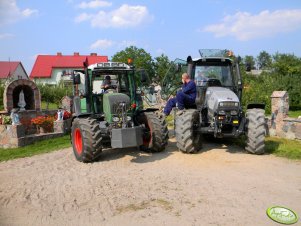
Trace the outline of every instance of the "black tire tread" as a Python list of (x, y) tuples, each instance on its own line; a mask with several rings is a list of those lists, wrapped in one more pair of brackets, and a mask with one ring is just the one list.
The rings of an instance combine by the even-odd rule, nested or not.
[(255, 154), (264, 154), (265, 148), (265, 137), (266, 125), (264, 111), (263, 109), (248, 109), (246, 115), (247, 120), (247, 124), (246, 127), (247, 131), (246, 136), (247, 134), (247, 140), (245, 150), (250, 153)]
[(179, 150), (185, 153), (194, 153), (199, 151), (202, 145), (200, 133), (195, 134), (193, 130), (193, 127), (194, 123), (198, 123), (199, 121), (199, 112), (193, 109), (189, 109), (184, 111), (181, 115), (176, 116), (176, 127), (175, 132), (176, 134), (177, 146)]
[[(102, 151), (102, 147), (101, 143), (102, 139), (100, 131), (99, 125), (95, 119), (88, 117), (90, 118), (78, 118), (74, 119), (74, 121), (72, 125), (72, 134), (76, 127), (79, 127), (82, 133), (83, 150), (81, 156), (76, 156), (78, 160), (86, 163), (95, 161), (99, 156)], [(76, 152), (74, 145), (73, 146), (74, 152)]]
[(148, 146), (148, 147), (143, 146), (143, 149), (150, 152), (161, 152), (164, 150), (168, 143), (168, 131), (167, 124), (163, 115), (159, 112), (145, 112), (144, 114), (146, 122), (147, 122), (148, 126), (152, 129), (152, 133), (153, 135), (151, 141)]

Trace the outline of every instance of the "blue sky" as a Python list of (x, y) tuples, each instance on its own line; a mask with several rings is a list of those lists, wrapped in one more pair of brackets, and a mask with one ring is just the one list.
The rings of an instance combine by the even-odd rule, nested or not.
[(235, 54), (240, 56), (251, 55), (255, 57), (263, 50), (273, 54), (277, 52), (284, 53), (291, 53), (301, 57), (301, 0), (259, 0), (247, 1), (229, 0), (225, 1), (219, 0), (196, 0), (178, 1), (148, 0), (144, 1), (126, 0), (109, 1), (93, 0), (55, 0), (49, 1), (27, 0), (0, 0), (0, 61), (21, 61), (29, 75), (38, 54), (46, 54), (55, 55), (58, 51), (65, 55), (71, 55), (75, 52), (82, 54), (89, 54), (93, 52), (111, 57), (117, 52), (124, 49), (128, 46), (133, 45), (144, 49), (154, 57), (164, 54), (171, 60), (178, 58), (186, 59), (187, 55), (198, 56), (198, 48), (220, 48), (233, 50)]

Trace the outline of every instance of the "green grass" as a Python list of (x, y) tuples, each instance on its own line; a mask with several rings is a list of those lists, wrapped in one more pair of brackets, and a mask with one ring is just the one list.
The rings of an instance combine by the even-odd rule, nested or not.
[(301, 110), (296, 110), (298, 111), (290, 111), (288, 112), (288, 116), (294, 118), (298, 118), (298, 116), (301, 116)]
[[(297, 140), (293, 140), (276, 137), (266, 137), (265, 140), (265, 153), (268, 154), (272, 154), (280, 157), (284, 157), (290, 159), (301, 159), (301, 141)], [(243, 136), (233, 141), (233, 143), (243, 148), (245, 147), (246, 138), (247, 137)]]
[(301, 141), (295, 140), (291, 140), (282, 138), (272, 137), (267, 137), (265, 141), (265, 152), (273, 154), (277, 156), (284, 157), (291, 159), (301, 159)]
[(69, 134), (65, 136), (41, 141), (40, 141), (30, 145), (24, 147), (7, 149), (0, 148), (0, 162), (3, 161), (19, 158), (27, 157), (39, 154), (46, 153), (65, 148), (71, 147), (70, 138)]
[[(58, 109), (58, 105), (55, 103), (49, 103), (48, 108), (48, 110), (57, 110)], [(41, 108), (43, 109), (47, 109), (47, 102), (43, 101), (41, 103)]]

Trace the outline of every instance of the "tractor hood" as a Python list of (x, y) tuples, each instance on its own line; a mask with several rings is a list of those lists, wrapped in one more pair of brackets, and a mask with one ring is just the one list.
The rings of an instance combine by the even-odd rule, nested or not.
[(231, 90), (227, 88), (221, 87), (208, 87), (206, 93), (206, 101), (209, 111), (212, 113), (216, 111), (218, 107), (220, 102), (225, 102), (238, 103), (236, 109), (239, 105), (239, 100), (236, 94)]

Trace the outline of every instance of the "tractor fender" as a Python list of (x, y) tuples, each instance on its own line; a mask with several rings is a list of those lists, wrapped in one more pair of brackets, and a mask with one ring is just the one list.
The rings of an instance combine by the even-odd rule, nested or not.
[(264, 111), (265, 107), (265, 104), (261, 103), (252, 103), (247, 105), (247, 109), (255, 109), (253, 108), (263, 109)]

